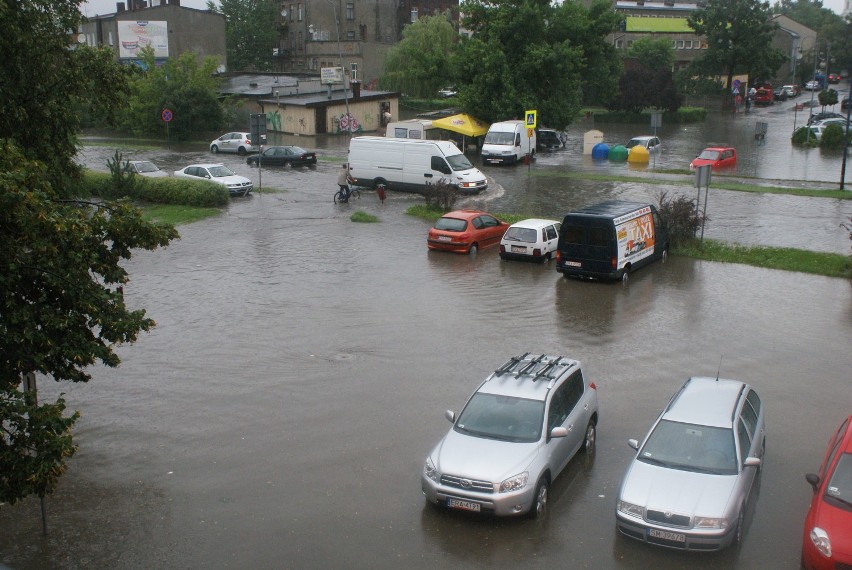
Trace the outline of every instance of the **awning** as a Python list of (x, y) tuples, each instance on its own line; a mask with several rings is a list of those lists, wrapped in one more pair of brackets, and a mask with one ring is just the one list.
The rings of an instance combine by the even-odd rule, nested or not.
[(431, 126), (459, 133), (468, 137), (476, 137), (486, 134), (488, 130), (488, 125), (481, 121), (466, 114), (458, 114), (452, 116), (433, 120)]

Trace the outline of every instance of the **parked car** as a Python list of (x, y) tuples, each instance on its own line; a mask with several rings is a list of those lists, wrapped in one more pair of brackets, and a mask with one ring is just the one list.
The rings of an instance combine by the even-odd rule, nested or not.
[(835, 73), (829, 73), (827, 79), (829, 84), (836, 84), (840, 82), (840, 75)]
[(268, 147), (261, 153), (247, 157), (246, 161), (249, 166), (256, 166), (260, 163), (264, 166), (282, 166), (286, 168), (294, 166), (317, 165), (317, 160), (316, 153), (308, 151), (300, 147), (292, 145), (286, 146), (272, 146)]
[(538, 129), (537, 142), (538, 150), (542, 151), (553, 150), (557, 149), (563, 146), (558, 133), (552, 129)]
[(786, 91), (788, 98), (796, 97), (800, 95), (801, 91), (798, 85), (785, 85), (781, 88)]
[(235, 153), (242, 155), (253, 152), (257, 152), (260, 148), (253, 146), (249, 133), (245, 132), (232, 132), (224, 134), (210, 143), (210, 151), (214, 153), (225, 152)]
[(655, 136), (639, 136), (632, 139), (624, 146), (629, 150), (636, 146), (641, 146), (647, 149), (649, 153), (661, 150), (661, 142), (659, 138)]
[(788, 91), (782, 86), (774, 89), (773, 94), (773, 99), (776, 101), (786, 101), (789, 96)]
[(825, 127), (831, 124), (837, 124), (847, 132), (851, 123), (844, 117), (834, 117), (813, 122), (810, 126), (821, 126)]
[(850, 95), (840, 101), (841, 109), (842, 110), (846, 110), (852, 103), (852, 94), (850, 94)]
[(822, 89), (823, 87), (821, 82), (816, 80), (811, 80), (806, 83), (804, 89), (810, 91), (817, 91)]
[(500, 258), (505, 259), (546, 261), (550, 260), (557, 248), (560, 223), (554, 220), (540, 219), (527, 219), (511, 225), (503, 235), (500, 244)]
[(231, 195), (245, 195), (251, 192), (253, 188), (253, 184), (251, 180), (242, 176), (238, 175), (229, 168), (221, 164), (194, 164), (174, 172), (176, 177), (196, 179), (205, 179), (226, 186)]
[(479, 249), (499, 243), (501, 238), (510, 225), (485, 212), (474, 210), (456, 210), (443, 215), (428, 232), (427, 243), (428, 249), (475, 254)]
[(755, 94), (754, 101), (755, 105), (769, 105), (774, 103), (773, 91), (769, 89), (763, 88), (758, 88)]
[(831, 125), (837, 125), (841, 129), (848, 133), (848, 123), (844, 120), (838, 123), (836, 119), (834, 120), (827, 120), (815, 123), (807, 127), (810, 131), (811, 135), (816, 141), (820, 141), (823, 135)]
[(737, 158), (736, 151), (733, 147), (721, 146), (706, 147), (697, 157), (690, 162), (689, 168), (694, 169), (700, 166), (710, 165), (713, 170), (720, 170), (732, 168), (736, 166)]
[(457, 89), (453, 86), (449, 86), (439, 90), (438, 94), (443, 98), (448, 98), (453, 97), (457, 95)]
[(805, 478), (813, 487), (813, 496), (810, 507), (805, 519), (802, 552), (802, 566), (808, 570), (834, 570), (844, 568), (852, 568), (852, 415), (850, 415), (842, 423), (830, 440), (818, 473), (808, 473)]
[(846, 115), (833, 112), (822, 112), (810, 115), (806, 124), (811, 125), (823, 121), (827, 119), (833, 119), (833, 118), (846, 120)]
[(137, 161), (127, 161), (131, 172), (143, 176), (152, 178), (167, 177), (169, 176), (168, 172), (162, 170), (150, 161), (141, 160)]
[(428, 502), (449, 508), (504, 516), (527, 515), (531, 518), (539, 518), (545, 514), (551, 484), (579, 451), (594, 452), (598, 414), (597, 388), (583, 373), (581, 362), (561, 356), (533, 355), (528, 353), (511, 359), (486, 378), (473, 393), (459, 414), (447, 410), (445, 416), (454, 425), (426, 457), (421, 477), (421, 489)]
[(641, 445), (634, 439), (629, 440), (629, 446), (637, 451), (623, 478), (616, 500), (616, 526), (622, 534), (650, 544), (691, 551), (707, 551), (718, 550), (743, 540), (745, 513), (765, 449), (764, 408), (754, 389), (740, 381), (706, 377), (691, 377), (679, 389), (659, 416)]

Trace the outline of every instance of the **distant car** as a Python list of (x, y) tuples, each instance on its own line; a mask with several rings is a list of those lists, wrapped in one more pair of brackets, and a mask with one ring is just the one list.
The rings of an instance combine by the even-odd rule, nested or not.
[(265, 149), (261, 153), (247, 157), (246, 161), (249, 166), (257, 166), (259, 162), (264, 166), (282, 166), (286, 168), (294, 166), (317, 165), (317, 160), (316, 153), (309, 151), (297, 146), (291, 145), (287, 146), (271, 146)]
[(534, 519), (544, 517), (550, 504), (550, 488), (575, 455), (582, 452), (592, 456), (595, 448), (598, 407), (597, 387), (584, 374), (580, 361), (561, 356), (535, 355), (527, 353), (510, 359), (482, 381), (459, 413), (448, 411), (444, 415), (453, 425), (425, 459), (421, 473), (421, 489), (427, 501), (446, 508), (500, 516), (527, 516)]
[(840, 82), (840, 75), (838, 74), (832, 73), (827, 76), (828, 83), (832, 84), (836, 84)]
[(810, 91), (817, 91), (822, 89), (823, 88), (821, 82), (815, 80), (811, 80), (806, 83), (804, 89)]
[(244, 132), (232, 132), (224, 134), (210, 143), (210, 151), (214, 153), (225, 152), (236, 153), (240, 155), (258, 151), (259, 147), (254, 147), (250, 138), (250, 133)]
[(546, 261), (550, 260), (557, 248), (560, 222), (554, 220), (540, 219), (527, 219), (511, 225), (503, 235), (500, 244), (500, 258), (506, 260), (525, 260)]
[(253, 188), (253, 184), (251, 180), (235, 173), (229, 168), (221, 164), (194, 164), (174, 172), (176, 177), (195, 179), (205, 179), (222, 185), (226, 187), (231, 195), (245, 195), (251, 192)]
[(829, 570), (852, 568), (852, 485), (852, 415), (850, 415), (841, 424), (829, 441), (819, 472), (806, 474), (806, 480), (812, 485), (813, 493), (810, 508), (805, 519), (801, 560), (802, 566), (808, 570)]
[(833, 118), (828, 118), (813, 122), (810, 126), (821, 126), (825, 127), (831, 124), (837, 124), (847, 132), (851, 123), (844, 117), (835, 117)]
[(823, 112), (819, 113), (810, 115), (806, 124), (810, 125), (829, 119), (835, 118), (840, 119), (846, 119), (846, 115), (833, 112)]
[(741, 381), (708, 377), (690, 377), (674, 395), (654, 423), (643, 442), (633, 439), (627, 442), (636, 452), (621, 482), (616, 501), (616, 524), (618, 531), (626, 536), (654, 545), (689, 551), (709, 551), (718, 550), (743, 541), (745, 515), (765, 449), (765, 412), (763, 404), (753, 388)]
[(554, 150), (562, 147), (562, 142), (557, 131), (550, 129), (538, 129), (536, 139), (538, 150), (541, 151)]
[(150, 161), (139, 160), (141, 161), (128, 161), (129, 167), (132, 172), (139, 175), (152, 178), (167, 177), (169, 176), (168, 172), (162, 170)]
[(497, 244), (510, 225), (485, 212), (474, 210), (456, 210), (443, 215), (428, 232), (427, 243), (428, 249), (474, 254), (481, 248)]
[(659, 138), (655, 136), (640, 136), (632, 138), (625, 146), (629, 150), (636, 146), (641, 146), (645, 148), (650, 152), (655, 152), (661, 150), (661, 142)]
[(797, 97), (801, 92), (799, 86), (795, 85), (785, 85), (781, 88), (786, 91), (788, 98)]
[(706, 147), (689, 165), (690, 169), (694, 169), (699, 166), (710, 165), (712, 170), (732, 168), (736, 166), (737, 159), (736, 150), (732, 147)]
[(755, 105), (769, 105), (774, 103), (774, 98), (773, 93), (770, 89), (762, 88), (758, 88), (755, 94), (754, 101)]
[(779, 87), (773, 90), (773, 97), (775, 101), (785, 101), (789, 98), (788, 91), (783, 87)]
[(446, 98), (454, 97), (457, 95), (457, 91), (455, 87), (450, 86), (440, 89), (438, 93), (441, 97)]
[(848, 132), (848, 124), (845, 120), (838, 122), (838, 119), (830, 119), (812, 124), (807, 127), (810, 131), (810, 136), (814, 138), (816, 141), (820, 141), (823, 135), (831, 125), (837, 125), (837, 127)]

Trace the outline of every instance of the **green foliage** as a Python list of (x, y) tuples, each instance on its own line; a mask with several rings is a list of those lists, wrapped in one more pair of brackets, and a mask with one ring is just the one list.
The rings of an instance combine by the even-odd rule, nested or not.
[(795, 130), (791, 138), (792, 145), (799, 145), (817, 147), (818, 142), (807, 126), (803, 127), (800, 127)]
[(626, 65), (626, 69), (619, 79), (618, 95), (608, 106), (609, 109), (638, 113), (644, 109), (649, 108), (677, 112), (683, 101), (683, 96), (678, 93), (671, 70), (663, 67), (652, 69), (635, 60), (629, 60)]
[(61, 192), (66, 180), (79, 175), (80, 167), (74, 160), (80, 121), (77, 110), (86, 109), (108, 121), (116, 115), (127, 95), (127, 70), (115, 62), (112, 50), (108, 48), (92, 48), (71, 43), (72, 36), (69, 31), (77, 31), (82, 19), (78, 6), (80, 0), (19, 0), (0, 2), (0, 20), (3, 24), (3, 32), (0, 36), (0, 60), (4, 69), (0, 86), (0, 138), (14, 140), (27, 157), (45, 162), (55, 191)]
[[(831, 45), (831, 70), (852, 69), (852, 21), (848, 21), (825, 6), (821, 0), (782, 0), (773, 6), (773, 13), (783, 14), (817, 32), (821, 45)], [(801, 47), (806, 50), (803, 60), (813, 63), (815, 47), (811, 42), (807, 42)], [(799, 68), (799, 80), (810, 79), (813, 72), (808, 70), (808, 66), (804, 65)]]
[(451, 210), (454, 206), (458, 197), (458, 190), (456, 186), (449, 184), (443, 177), (435, 184), (427, 185), (423, 192), (426, 202), (427, 207), (447, 211)]
[(379, 82), (382, 89), (399, 91), (409, 96), (428, 98), (435, 96), (438, 90), (452, 82), (450, 78), (450, 56), (455, 48), (458, 35), (447, 17), (438, 15), (421, 17), (416, 22), (405, 26), (402, 39), (397, 45), (390, 49), (385, 60), (384, 73)]
[(189, 140), (198, 134), (220, 129), (223, 123), (223, 106), (218, 100), (220, 81), (214, 74), (218, 64), (215, 58), (209, 57), (199, 64), (194, 52), (184, 52), (179, 58), (170, 58), (160, 66), (156, 65), (153, 50), (146, 48), (141, 52), (141, 58), (146, 70), (136, 73), (131, 82), (132, 95), (129, 100), (129, 108), (123, 117), (123, 127), (138, 135), (155, 133), (164, 136), (166, 125), (161, 118), (162, 109), (169, 108), (173, 113), (173, 120), (168, 124), (169, 136), (178, 140)]
[(452, 58), (453, 74), (459, 88), (458, 99), (462, 108), (487, 122), (491, 122), (523, 116), (525, 110), (538, 109), (539, 124), (560, 128), (566, 127), (577, 117), (584, 96), (592, 100), (606, 100), (614, 91), (614, 85), (620, 72), (620, 63), (612, 46), (604, 38), (615, 27), (618, 17), (607, 2), (594, 3), (589, 9), (577, 2), (546, 3), (535, 0), (508, 0), (498, 3), (481, 3), (474, 0), (466, 0), (461, 7), (464, 18), (462, 25), (474, 33), (470, 38), (463, 38)]
[(208, 0), (207, 8), (214, 12), (224, 14), (226, 21), (225, 32), (227, 61), (231, 71), (271, 71), (273, 67), (272, 51), (277, 45), (278, 35), (276, 25), (279, 3), (275, 0), (219, 0), (218, 4)]
[(149, 204), (168, 204), (198, 207), (220, 207), (229, 204), (228, 188), (210, 181), (171, 177), (165, 178), (147, 178), (135, 175), (133, 185), (123, 189), (115, 185), (111, 174), (86, 171), (81, 181), (74, 186), (78, 196), (85, 197), (98, 197), (106, 199), (128, 198)]
[(837, 90), (829, 88), (821, 90), (818, 94), (818, 100), (820, 104), (823, 108), (827, 106), (832, 106), (837, 104), (839, 100)]
[(852, 134), (848, 135), (840, 125), (836, 124), (829, 124), (824, 130), (820, 139), (819, 144), (820, 148), (830, 150), (842, 150), (852, 139)]
[(350, 221), (358, 223), (375, 223), (379, 222), (379, 218), (375, 216), (361, 210), (359, 210), (350, 215)]
[(690, 65), (690, 74), (701, 77), (725, 76), (727, 80), (726, 85), (731, 85), (735, 74), (745, 73), (752, 77), (773, 77), (786, 58), (780, 50), (771, 47), (777, 25), (771, 18), (769, 3), (758, 0), (708, 0), (705, 6), (694, 12), (688, 18), (689, 24), (697, 34), (705, 37), (709, 47)]
[(136, 180), (136, 176), (130, 166), (129, 161), (125, 159), (120, 151), (116, 150), (113, 157), (107, 160), (107, 165), (110, 171), (111, 185), (115, 192), (119, 196), (127, 196), (133, 193)]
[(658, 210), (668, 232), (668, 238), (673, 247), (693, 239), (704, 221), (709, 220), (696, 210), (696, 201), (683, 195), (678, 195), (674, 197), (669, 196), (668, 191), (660, 191), (657, 196)]
[(634, 41), (632, 46), (627, 53), (627, 57), (637, 59), (647, 68), (651, 70), (655, 70), (662, 69), (671, 70), (674, 62), (674, 49), (670, 40), (661, 38), (642, 37)]

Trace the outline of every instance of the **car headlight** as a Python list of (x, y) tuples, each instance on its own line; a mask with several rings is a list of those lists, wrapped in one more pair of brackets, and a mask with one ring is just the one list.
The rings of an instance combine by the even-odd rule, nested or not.
[(528, 481), (529, 476), (528, 472), (524, 472), (508, 478), (500, 483), (499, 490), (500, 493), (519, 490), (525, 487)]
[(643, 512), (644, 510), (642, 506), (624, 501), (618, 499), (617, 504), (617, 510), (627, 515), (634, 516), (634, 517), (643, 518)]
[(832, 557), (832, 551), (829, 536), (825, 530), (819, 527), (814, 527), (809, 534), (810, 538), (814, 545), (820, 553), (827, 557)]
[(709, 517), (694, 517), (693, 528), (700, 529), (725, 529), (727, 526), (727, 518)]
[(440, 475), (435, 467), (431, 457), (427, 457), (424, 467), (424, 474), (429, 478), (435, 482), (439, 484)]

